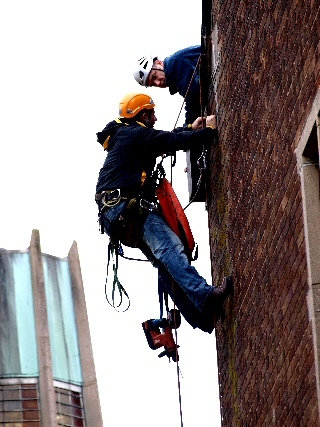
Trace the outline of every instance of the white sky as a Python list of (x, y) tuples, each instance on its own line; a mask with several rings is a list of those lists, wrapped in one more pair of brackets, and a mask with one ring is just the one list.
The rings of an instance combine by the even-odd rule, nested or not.
[[(180, 426), (176, 364), (158, 356), (159, 351), (152, 351), (148, 346), (141, 324), (145, 320), (159, 317), (156, 270), (148, 263), (120, 260), (119, 277), (131, 298), (131, 307), (127, 313), (116, 313), (106, 302), (104, 296), (108, 237), (99, 233), (94, 195), (98, 172), (106, 156), (96, 139), (96, 133), (117, 116), (119, 101), (126, 92), (141, 90), (132, 77), (132, 68), (137, 58), (145, 54), (159, 55), (162, 59), (181, 48), (201, 43), (201, 1), (167, 0), (151, 4), (125, 0), (117, 2), (94, 0), (87, 1), (61, 0), (11, 0), (0, 2), (0, 53), (1, 57), (0, 102), (1, 121), (0, 132), (0, 166), (1, 200), (0, 247), (7, 249), (26, 249), (29, 245), (32, 229), (39, 229), (43, 252), (62, 257), (66, 256), (73, 241), (77, 240), (84, 282), (101, 404), (105, 426), (120, 427), (133, 424), (141, 427)], [(220, 425), (219, 398), (214, 336), (193, 329), (183, 320), (178, 332), (180, 361), (183, 422), (184, 427)], [(186, 212), (199, 247), (199, 259), (194, 265), (211, 284), (208, 239), (207, 214), (203, 203), (190, 205)], [(170, 96), (168, 90), (149, 89), (156, 103), (157, 128), (172, 130), (182, 102), (181, 96)], [(180, 153), (173, 174), (173, 185), (183, 205), (188, 203), (186, 175), (182, 172), (185, 165), (185, 153)], [(139, 251), (125, 249), (125, 254), (139, 257)]]

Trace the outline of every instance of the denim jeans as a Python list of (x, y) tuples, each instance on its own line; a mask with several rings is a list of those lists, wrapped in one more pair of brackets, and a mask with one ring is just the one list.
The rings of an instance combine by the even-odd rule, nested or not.
[(104, 231), (111, 237), (112, 237), (116, 230), (116, 225), (119, 219), (119, 216), (122, 214), (126, 207), (127, 203), (126, 201), (120, 201), (120, 202), (116, 204), (116, 205), (105, 210), (103, 214), (103, 219)]
[[(213, 287), (207, 284), (204, 278), (200, 276), (196, 269), (191, 265), (185, 252), (184, 247), (180, 239), (170, 228), (162, 217), (156, 213), (150, 212), (147, 216), (145, 221), (142, 227), (141, 234), (142, 241), (140, 249), (158, 270), (158, 284), (159, 294), (165, 290), (169, 295), (187, 322), (194, 328), (198, 327), (207, 332), (211, 332), (212, 328), (207, 326), (207, 320), (202, 314), (203, 307), (208, 294), (212, 291)], [(106, 233), (110, 236), (114, 233), (115, 227), (120, 215), (126, 207), (125, 201), (120, 203), (104, 212), (104, 225)]]
[(205, 280), (190, 263), (184, 250), (184, 246), (179, 238), (170, 228), (162, 217), (155, 213), (150, 213), (147, 217), (142, 228), (142, 239), (151, 252), (152, 256), (147, 256), (158, 269), (158, 287), (166, 289), (168, 293), (177, 306), (181, 313), (192, 327), (200, 327), (203, 322), (202, 315), (202, 310), (206, 299), (209, 293), (212, 292), (213, 287), (207, 284)]

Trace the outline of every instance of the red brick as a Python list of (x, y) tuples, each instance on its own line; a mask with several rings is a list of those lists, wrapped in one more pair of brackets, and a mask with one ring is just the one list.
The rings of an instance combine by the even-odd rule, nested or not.
[[(208, 209), (213, 282), (220, 281), (226, 271), (234, 276), (236, 286), (233, 300), (224, 322), (219, 322), (217, 328), (217, 343), (223, 427), (244, 426), (314, 427), (320, 425), (316, 386), (313, 342), (306, 297), (308, 289), (308, 281), (300, 183), (296, 161), (295, 149), (309, 114), (320, 80), (320, 3), (314, 0), (307, 2), (281, 0), (275, 3), (270, 0), (251, 2), (243, 0), (239, 2), (213, 0), (213, 16), (218, 29), (221, 57), (220, 70), (217, 76), (217, 100), (219, 119), (219, 149), (211, 151), (209, 180), (211, 190), (208, 199)], [(237, 326), (233, 334), (229, 329), (236, 318)], [(213, 98), (208, 110), (214, 106)]]

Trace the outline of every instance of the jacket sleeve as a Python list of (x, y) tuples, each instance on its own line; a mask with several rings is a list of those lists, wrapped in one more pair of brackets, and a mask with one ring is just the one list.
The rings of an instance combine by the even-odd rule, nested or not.
[(209, 127), (197, 130), (184, 130), (183, 128), (179, 128), (174, 132), (169, 132), (153, 129), (141, 128), (138, 136), (141, 149), (150, 154), (158, 156), (164, 153), (168, 153), (181, 150), (185, 151), (193, 147), (202, 145), (209, 146), (214, 143), (218, 136), (217, 130)]

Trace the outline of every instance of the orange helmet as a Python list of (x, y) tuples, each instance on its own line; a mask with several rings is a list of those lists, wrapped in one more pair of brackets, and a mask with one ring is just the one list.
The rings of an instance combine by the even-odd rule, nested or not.
[(154, 109), (155, 107), (154, 101), (152, 99), (149, 95), (141, 93), (129, 93), (123, 97), (119, 104), (119, 118), (132, 118), (136, 116), (139, 112), (145, 109)]

